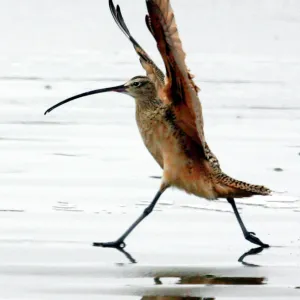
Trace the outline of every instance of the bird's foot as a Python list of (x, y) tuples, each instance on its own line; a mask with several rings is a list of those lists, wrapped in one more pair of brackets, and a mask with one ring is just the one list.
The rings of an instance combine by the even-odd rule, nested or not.
[(271, 247), (267, 244), (263, 243), (260, 239), (256, 237), (254, 232), (247, 232), (245, 235), (245, 239), (252, 243), (260, 246), (264, 248), (266, 248)]
[(114, 248), (120, 249), (124, 249), (126, 246), (125, 242), (122, 240), (115, 240), (117, 241), (110, 242), (100, 243), (102, 242), (98, 243), (98, 242), (93, 243), (93, 246), (97, 247)]

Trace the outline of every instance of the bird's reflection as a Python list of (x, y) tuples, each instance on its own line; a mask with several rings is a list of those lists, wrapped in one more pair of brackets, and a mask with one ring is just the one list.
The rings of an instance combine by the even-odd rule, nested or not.
[[(261, 285), (265, 282), (265, 278), (263, 277), (221, 277), (209, 275), (204, 275), (202, 276), (180, 277), (177, 283), (179, 285), (216, 285), (214, 286), (221, 285)], [(158, 296), (143, 296), (140, 300), (215, 300), (215, 297), (206, 297), (184, 296), (179, 296), (181, 295), (175, 296), (160, 295)], [(163, 285), (163, 278), (154, 278), (155, 285)], [(201, 293), (201, 286), (199, 286), (199, 293)], [(188, 288), (185, 289), (188, 291)]]
[[(246, 257), (256, 255), (261, 253), (267, 248), (261, 247), (255, 247), (257, 248), (252, 248), (244, 253), (238, 258), (238, 262), (239, 262), (246, 266), (253, 267), (259, 267), (259, 265), (251, 263), (245, 262), (244, 260)], [(137, 263), (136, 259), (127, 251), (126, 251), (122, 248), (114, 248), (123, 254), (129, 261), (131, 263)]]
[(140, 300), (214, 300), (217, 298), (209, 298), (195, 297), (183, 296), (185, 297), (177, 296), (145, 296)]
[(257, 248), (253, 248), (247, 251), (239, 257), (238, 261), (240, 262), (244, 265), (252, 267), (259, 267), (259, 265), (245, 262), (244, 260), (247, 256), (256, 255), (260, 253), (267, 248), (261, 247), (255, 247)]
[(129, 252), (124, 250), (123, 248), (113, 248), (117, 250), (125, 256), (129, 261), (129, 262), (135, 264), (133, 263), (137, 263), (137, 262)]
[[(141, 298), (141, 300), (215, 300), (215, 297), (187, 296), (189, 288), (185, 286), (183, 291), (174, 288), (174, 290), (169, 288), (169, 283), (170, 278), (175, 278), (175, 284), (178, 288), (178, 285), (199, 285), (199, 293), (201, 296), (201, 286), (208, 286), (229, 285), (261, 285), (265, 283), (265, 277), (261, 276), (253, 277), (255, 276), (238, 276), (234, 277), (230, 276), (214, 276), (212, 270), (212, 274), (195, 274), (195, 270), (192, 274), (187, 274), (185, 269), (178, 269), (178, 274), (172, 270), (170, 271), (166, 270), (162, 276), (161, 271), (156, 272), (152, 269), (154, 284), (156, 286), (161, 285), (163, 290), (154, 290), (155, 295), (151, 296), (151, 291), (147, 290), (146, 295)], [(246, 257), (260, 254), (265, 249), (262, 247), (257, 247), (249, 250), (242, 254), (237, 260), (244, 265), (251, 267), (259, 267), (258, 265), (250, 263), (244, 261)], [(135, 263), (137, 262), (130, 253), (120, 248), (116, 249), (123, 254), (128, 259), (130, 263)], [(168, 287), (168, 292), (163, 288)], [(199, 267), (199, 273), (201, 273), (201, 267)], [(173, 295), (168, 295), (169, 292)]]

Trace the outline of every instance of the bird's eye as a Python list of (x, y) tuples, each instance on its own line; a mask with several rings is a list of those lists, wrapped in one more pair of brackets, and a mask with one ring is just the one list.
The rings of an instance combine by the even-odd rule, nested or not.
[(133, 82), (132, 86), (133, 85), (134, 87), (138, 87), (142, 84), (139, 82)]

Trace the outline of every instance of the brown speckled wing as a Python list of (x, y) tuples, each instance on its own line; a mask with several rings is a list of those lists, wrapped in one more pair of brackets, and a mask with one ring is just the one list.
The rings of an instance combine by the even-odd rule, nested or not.
[(145, 51), (137, 42), (132, 36), (123, 18), (119, 5), (115, 7), (112, 0), (109, 0), (109, 6), (113, 17), (115, 21), (119, 27), (126, 36), (131, 42), (136, 52), (139, 56), (141, 65), (145, 70), (147, 75), (150, 79), (155, 85), (159, 96), (163, 101), (164, 97), (162, 93), (164, 85), (164, 77), (165, 77), (163, 73), (156, 65)]
[(202, 146), (206, 155), (207, 151), (205, 151), (206, 146), (203, 128), (203, 121), (201, 104), (197, 94), (199, 89), (194, 82), (190, 73), (185, 63), (185, 54), (182, 48), (182, 44), (178, 32), (173, 11), (169, 0), (146, 0), (150, 21), (147, 22), (151, 25), (151, 31), (156, 39), (157, 45), (165, 64), (167, 77), (164, 91), (168, 102), (173, 104), (178, 124), (184, 131)]

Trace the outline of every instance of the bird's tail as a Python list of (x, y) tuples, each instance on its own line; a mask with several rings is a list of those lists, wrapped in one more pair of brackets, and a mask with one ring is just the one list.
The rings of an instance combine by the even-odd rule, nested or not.
[(217, 192), (220, 196), (218, 197), (230, 197), (234, 198), (249, 197), (255, 195), (270, 195), (272, 191), (269, 189), (261, 185), (257, 185), (251, 184), (238, 180), (235, 179), (229, 176), (222, 172), (216, 175), (215, 174), (215, 179), (217, 182)]

